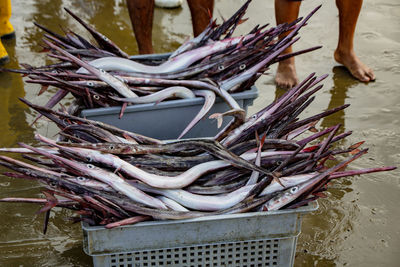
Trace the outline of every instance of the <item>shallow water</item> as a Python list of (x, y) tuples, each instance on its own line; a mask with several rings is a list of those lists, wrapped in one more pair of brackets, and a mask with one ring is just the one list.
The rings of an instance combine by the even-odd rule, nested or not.
[[(324, 1), (322, 8), (300, 32), (301, 38), (294, 47), (300, 49), (322, 44), (322, 49), (297, 57), (296, 62), (300, 80), (315, 71), (319, 75), (328, 73), (324, 88), (317, 94), (317, 99), (303, 116), (315, 114), (323, 110), (346, 103), (351, 104), (349, 108), (323, 120), (316, 126), (325, 127), (341, 123), (344, 131), (353, 131), (352, 135), (339, 145), (347, 146), (365, 139), (364, 147), (370, 147), (368, 155), (350, 164), (353, 169), (387, 165), (399, 165), (400, 159), (399, 123), (400, 109), (400, 26), (400, 3), (396, 0), (365, 0), (360, 16), (355, 37), (355, 48), (360, 58), (375, 71), (377, 82), (366, 84), (355, 81), (346, 70), (336, 64), (332, 56), (337, 41), (338, 29), (337, 10), (333, 1)], [(398, 266), (400, 241), (399, 211), (400, 189), (399, 170), (389, 172), (342, 179), (333, 183), (326, 199), (319, 200), (319, 210), (303, 218), (302, 232), (297, 246), (296, 266)], [(18, 64), (25, 63), (37, 66), (45, 63), (47, 59), (40, 46), (42, 32), (33, 25), (34, 21), (62, 34), (60, 27), (72, 29), (85, 36), (86, 32), (63, 11), (63, 7), (68, 7), (102, 32), (129, 54), (137, 54), (137, 49), (124, 0), (102, 1), (29, 0), (25, 1), (12, 1), (13, 11), (11, 21), (16, 29), (17, 39), (4, 42), (12, 61), (5, 67), (18, 68)], [(72, 215), (68, 210), (52, 212), (47, 235), (42, 234), (43, 214), (37, 214), (38, 206), (27, 204), (1, 204), (0, 206), (0, 266), (91, 266), (91, 258), (85, 255), (82, 249), (81, 231), (79, 223), (74, 225), (65, 219)], [(34, 143), (33, 136), (37, 132), (52, 137), (57, 131), (43, 119), (31, 127), (34, 116), (31, 111), (18, 101), (18, 97), (25, 97), (35, 103), (43, 104), (48, 98), (50, 93), (39, 96), (40, 86), (25, 83), (19, 75), (0, 73), (0, 147), (17, 146), (17, 142)], [(153, 33), (155, 51), (159, 53), (171, 51), (191, 35), (190, 16), (186, 2), (182, 8), (172, 10), (156, 9)], [(257, 24), (274, 23), (273, 1), (254, 0), (247, 13), (248, 21), (240, 26), (239, 31), (245, 33)], [(35, 182), (15, 180), (0, 176), (0, 197), (17, 196), (40, 196), (40, 186)], [(276, 89), (273, 83), (274, 66), (268, 75), (256, 82), (261, 94), (249, 110), (250, 114), (269, 104), (282, 90)], [(215, 7), (215, 16), (229, 17), (243, 1), (217, 1)], [(300, 14), (305, 15), (322, 1), (310, 0), (304, 1)]]

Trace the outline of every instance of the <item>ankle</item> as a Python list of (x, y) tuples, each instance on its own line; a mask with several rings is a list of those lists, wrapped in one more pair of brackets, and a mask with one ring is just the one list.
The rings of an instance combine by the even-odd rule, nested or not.
[(278, 67), (291, 68), (295, 68), (295, 61), (293, 56), (292, 58), (284, 59), (286, 60), (279, 61), (278, 66)]
[(335, 51), (334, 53), (334, 57), (336, 61), (342, 60), (347, 58), (351, 58), (355, 57), (355, 53), (353, 49), (345, 49), (338, 47)]

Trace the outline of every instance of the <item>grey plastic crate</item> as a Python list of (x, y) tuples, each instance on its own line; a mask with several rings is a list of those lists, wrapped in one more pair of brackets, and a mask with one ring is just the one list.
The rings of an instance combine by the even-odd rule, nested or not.
[(82, 225), (84, 240), (84, 251), (93, 258), (94, 267), (115, 267), (170, 266), (265, 266), (293, 266), (296, 248), (297, 238), (301, 231), (301, 223), (302, 215), (318, 209), (318, 202), (313, 202), (306, 206), (291, 210), (274, 211), (212, 216), (185, 220), (177, 220), (144, 222), (133, 225), (107, 229), (103, 227), (91, 227), (84, 223)]
[[(122, 118), (119, 120), (120, 107), (116, 107), (89, 109), (82, 110), (80, 116), (89, 119), (104, 122), (118, 127), (122, 129), (160, 139), (176, 139), (202, 107), (204, 102), (203, 98), (197, 97), (193, 99), (185, 99), (165, 101), (157, 104), (145, 104), (131, 105), (127, 107)], [(228, 106), (221, 98), (217, 97), (216, 101), (213, 107), (204, 118), (184, 136), (185, 138), (206, 137), (215, 136), (218, 132), (217, 124), (215, 120), (208, 119), (208, 115), (218, 112), (224, 112), (230, 109)], [(254, 99), (258, 96), (258, 89), (254, 86), (249, 90), (231, 95), (241, 107), (247, 111), (247, 107), (252, 104)], [(224, 119), (223, 127), (230, 121), (230, 116)]]

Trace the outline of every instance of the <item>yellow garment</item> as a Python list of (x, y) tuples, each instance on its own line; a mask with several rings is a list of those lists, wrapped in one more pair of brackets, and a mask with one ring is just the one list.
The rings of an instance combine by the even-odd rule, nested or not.
[(0, 42), (0, 65), (1, 65), (9, 61), (9, 57), (8, 54), (1, 41)]
[(12, 25), (9, 20), (11, 16), (11, 0), (0, 0), (0, 37), (3, 38), (9, 38), (14, 36), (15, 34), (14, 29)]
[[(11, 0), (0, 0), (0, 38), (4, 39), (9, 38), (11, 38), (15, 36), (15, 32), (13, 27), (9, 20), (11, 16)], [(0, 41), (0, 65), (1, 65), (9, 61), (9, 57), (7, 52), (2, 43)]]

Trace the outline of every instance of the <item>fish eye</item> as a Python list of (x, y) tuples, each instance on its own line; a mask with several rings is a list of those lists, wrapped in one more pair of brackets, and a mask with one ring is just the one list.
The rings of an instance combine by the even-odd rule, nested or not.
[(298, 187), (292, 187), (290, 190), (291, 193), (293, 194), (297, 192), (298, 191)]
[(75, 178), (79, 181), (84, 181), (87, 179), (85, 177), (79, 176)]
[(86, 159), (88, 162), (92, 162), (92, 158), (88, 156), (87, 158), (86, 156)]
[(276, 164), (278, 165), (280, 165), (284, 162), (280, 161), (277, 161)]
[(244, 70), (246, 67), (246, 65), (245, 64), (241, 64), (239, 67), (240, 70)]
[(251, 118), (256, 119), (257, 118), (257, 114), (256, 116), (255, 114), (251, 116)]
[(102, 73), (105, 73), (105, 70), (101, 69), (98, 70)]
[(87, 167), (90, 169), (94, 169), (95, 167), (95, 166), (91, 164), (87, 164)]
[(52, 181), (48, 184), (51, 185), (49, 186), (56, 187), (57, 183), (56, 185), (56, 182)]
[(112, 150), (115, 149), (114, 145), (110, 145), (109, 148), (110, 149)]
[(87, 82), (88, 87), (89, 86), (93, 86), (95, 84), (92, 82)]
[(99, 100), (100, 98), (100, 96), (98, 95), (93, 95), (93, 97), (95, 100)]
[(222, 71), (223, 70), (226, 68), (222, 65), (220, 65), (219, 67), (218, 65), (218, 70)]

